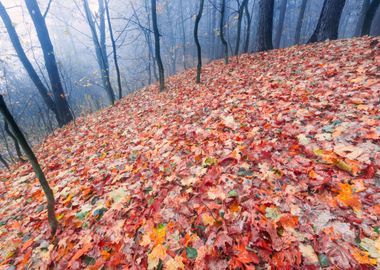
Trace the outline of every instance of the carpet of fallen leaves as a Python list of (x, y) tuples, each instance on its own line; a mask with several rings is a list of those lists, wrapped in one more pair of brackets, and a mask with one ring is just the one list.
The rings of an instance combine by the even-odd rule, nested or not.
[(115, 106), (78, 120), (47, 138), (35, 151), (55, 193), (57, 216), (62, 227), (54, 239), (50, 239), (44, 196), (29, 164), (14, 166), (13, 172), (0, 172), (0, 269), (101, 269), (226, 269), (379, 269), (380, 261), (380, 111), (380, 39), (366, 37), (289, 48), (234, 58), (228, 66), (218, 60), (204, 67), (202, 84), (196, 86), (194, 69), (168, 79), (166, 92), (158, 93), (157, 86), (151, 86), (126, 97)]

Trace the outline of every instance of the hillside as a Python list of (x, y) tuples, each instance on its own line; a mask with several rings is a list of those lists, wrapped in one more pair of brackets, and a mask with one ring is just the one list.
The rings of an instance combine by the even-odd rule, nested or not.
[(295, 47), (239, 57), (226, 66), (220, 60), (204, 66), (201, 86), (194, 83), (195, 71), (189, 70), (168, 79), (166, 92), (158, 93), (157, 86), (151, 86), (126, 97), (115, 106), (78, 120), (48, 137), (43, 144), (34, 149), (56, 195), (56, 209), (61, 228), (54, 240), (50, 240), (44, 196), (29, 164), (20, 165), (11, 172), (0, 171), (0, 269), (48, 268), (59, 269), (101, 269), (143, 269), (147, 268), (182, 269), (266, 269), (270, 266), (274, 269), (317, 269), (321, 266), (332, 269), (372, 269), (380, 266), (380, 144), (380, 39), (366, 37)]

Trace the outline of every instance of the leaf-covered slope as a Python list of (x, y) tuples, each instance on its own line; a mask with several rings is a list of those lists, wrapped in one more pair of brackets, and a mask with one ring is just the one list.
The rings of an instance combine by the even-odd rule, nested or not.
[(125, 98), (115, 106), (79, 120), (49, 137), (36, 151), (56, 196), (58, 218), (62, 227), (55, 239), (50, 242), (44, 196), (28, 163), (15, 169), (13, 173), (0, 172), (0, 269), (16, 266), (20, 268), (88, 269), (139, 269), (161, 267), (165, 269), (236, 269), (266, 269), (271, 266), (277, 269), (335, 267), (342, 269), (371, 268), (380, 263), (379, 217), (380, 213), (379, 174), (380, 159), (379, 78), (380, 55), (379, 38), (342, 40), (242, 56), (226, 66), (219, 60), (204, 67), (202, 84), (194, 85), (195, 71), (191, 70), (168, 79), (166, 93), (158, 93), (156, 86), (138, 92)]

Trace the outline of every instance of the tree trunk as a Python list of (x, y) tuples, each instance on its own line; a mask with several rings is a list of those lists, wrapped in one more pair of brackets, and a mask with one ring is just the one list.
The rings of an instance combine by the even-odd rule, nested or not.
[[(244, 46), (243, 52), (246, 53), (248, 53), (250, 39), (251, 25), (252, 21), (252, 17), (248, 7), (248, 2), (247, 5), (245, 7), (245, 12), (247, 23), (246, 21), (247, 26), (246, 30), (246, 34)], [(257, 1), (254, 1), (252, 7), (253, 8), (256, 2)]]
[(200, 0), (199, 10), (197, 15), (196, 17), (194, 29), (194, 39), (196, 44), (197, 50), (198, 63), (197, 64), (197, 70), (196, 83), (200, 83), (201, 79), (202, 59), (201, 46), (199, 40), (198, 33), (199, 23), (202, 17), (203, 10), (204, 4), (204, 0)]
[(273, 49), (272, 37), (273, 23), (274, 0), (260, 0), (259, 5), (259, 12), (258, 29), (257, 33), (258, 45), (257, 50), (258, 52), (263, 51), (265, 51)]
[(364, 20), (362, 31), (362, 35), (369, 35), (370, 33), (372, 23), (378, 8), (380, 3), (380, 0), (372, 0), (372, 1), (367, 10), (366, 13)]
[(8, 163), (2, 155), (0, 153), (0, 161), (4, 166), (5, 168), (6, 166), (6, 169), (10, 170), (9, 164)]
[(0, 15), (4, 23), (13, 46), (20, 60), (28, 74), (31, 79), (39, 92), (43, 100), (46, 105), (54, 114), (56, 118), (58, 124), (61, 128), (65, 123), (61, 119), (53, 99), (52, 99), (48, 89), (42, 82), (36, 71), (26, 55), (26, 54), (22, 46), (19, 38), (11, 20), (9, 16), (1, 2), (0, 3)]
[(110, 15), (108, 3), (108, 0), (105, 0), (105, 7), (107, 16), (107, 20), (109, 29), (111, 44), (112, 44), (114, 61), (117, 77), (118, 84), (119, 98), (120, 100), (122, 97), (122, 92), (121, 79), (120, 70), (117, 57), (117, 50), (112, 27)]
[(286, 11), (287, 7), (287, 0), (282, 0), (280, 7), (280, 13), (278, 25), (277, 31), (275, 37), (275, 48), (280, 48), (281, 38), (282, 35), (285, 18)]
[(10, 130), (8, 124), (6, 120), (4, 123), (4, 129), (7, 134), (13, 141), (15, 148), (17, 156), (20, 161), (24, 162), (23, 157), (22, 159), (22, 154), (19, 143), (18, 142), (16, 138)]
[(297, 44), (301, 43), (300, 42), (300, 38), (302, 26), (304, 19), (305, 9), (306, 11), (307, 0), (302, 0), (301, 6), (297, 22), (295, 33), (295, 39), (294, 43)]
[(48, 220), (52, 231), (52, 235), (55, 234), (58, 227), (58, 222), (55, 215), (55, 201), (53, 192), (49, 185), (41, 168), (36, 157), (17, 124), (8, 109), (2, 95), (0, 95), (0, 111), (10, 126), (14, 134), (25, 153), (31, 163), (35, 173), (39, 181), (47, 199)]
[(87, 0), (83, 0), (83, 3), (88, 24), (90, 28), (94, 46), (95, 48), (96, 56), (98, 64), (101, 74), (102, 83), (112, 105), (114, 104), (115, 100), (115, 95), (112, 88), (109, 75), (108, 61), (105, 49), (105, 41), (103, 41), (105, 38), (105, 32), (103, 35), (102, 32), (104, 32), (101, 27), (99, 27), (100, 31), (100, 40), (96, 31), (95, 23), (93, 20), (90, 8)]
[(180, 0), (180, 6), (181, 24), (182, 38), (183, 56), (183, 65), (185, 70), (187, 69), (186, 60), (186, 38), (185, 29), (185, 25), (184, 20), (185, 22), (183, 11), (183, 0)]
[(42, 15), (36, 0), (25, 0), (26, 6), (34, 24), (44, 57), (46, 69), (48, 74), (51, 85), (55, 103), (57, 110), (60, 115), (61, 120), (63, 124), (67, 124), (73, 120), (73, 116), (70, 110), (63, 88), (59, 74), (58, 68), (56, 60), (53, 46), (51, 42), (49, 34), (45, 21), (44, 17)]
[(237, 31), (237, 35), (235, 49), (234, 55), (238, 55), (239, 53), (240, 44), (241, 34), (241, 30), (243, 15), (245, 8), (248, 4), (248, 0), (243, 0), (243, 1), (240, 7), (239, 6), (238, 15)]
[(320, 17), (319, 18), (316, 28), (309, 40), (308, 43), (320, 42), (328, 39), (330, 40), (334, 40), (338, 38), (338, 31), (340, 18), (345, 4), (346, 0), (325, 0)]
[(363, 1), (360, 12), (358, 20), (356, 27), (355, 34), (356, 37), (361, 36), (364, 23), (365, 17), (366, 17), (366, 13), (370, 5), (371, 0), (363, 0)]
[(221, 13), (219, 29), (220, 33), (220, 38), (223, 45), (224, 51), (224, 60), (225, 64), (228, 64), (229, 61), (228, 56), (228, 45), (226, 39), (225, 41), (224, 32), (224, 26), (225, 8), (226, 7), (225, 2), (227, 0), (221, 0)]
[(158, 26), (157, 17), (156, 0), (151, 0), (151, 5), (152, 19), (153, 29), (155, 40), (155, 50), (156, 58), (159, 74), (160, 92), (164, 91), (165, 89), (164, 69), (161, 57), (160, 44), (160, 36)]

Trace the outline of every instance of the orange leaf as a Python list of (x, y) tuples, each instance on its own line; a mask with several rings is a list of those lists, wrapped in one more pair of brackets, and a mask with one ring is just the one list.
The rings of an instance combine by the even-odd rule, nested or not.
[(88, 251), (92, 249), (93, 245), (91, 242), (87, 242), (83, 244), (82, 248), (77, 251), (70, 260), (68, 265), (71, 267), (71, 265), (83, 255), (88, 252)]

